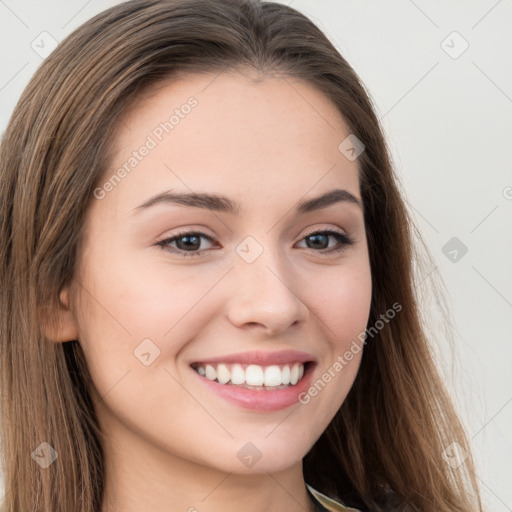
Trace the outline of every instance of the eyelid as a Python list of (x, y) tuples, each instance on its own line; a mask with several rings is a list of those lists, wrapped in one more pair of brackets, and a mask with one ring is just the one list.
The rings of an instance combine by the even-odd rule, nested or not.
[(301, 240), (304, 238), (316, 233), (333, 232), (343, 235), (348, 237), (348, 235), (345, 231), (340, 229), (341, 228), (334, 228), (330, 226), (328, 227), (319, 227), (313, 228), (309, 231), (308, 231), (302, 236)]
[(179, 228), (174, 228), (178, 230), (169, 234), (159, 237), (155, 243), (155, 245), (159, 244), (159, 243), (167, 241), (171, 239), (175, 239), (186, 235), (194, 234), (203, 236), (211, 241), (215, 241), (216, 239), (215, 235), (207, 233), (204, 227), (195, 227), (191, 227)]
[(200, 230), (196, 229), (185, 229), (179, 232), (163, 238), (154, 245), (159, 246), (164, 250), (172, 254), (178, 254), (184, 256), (188, 254), (193, 255), (200, 255), (207, 250), (205, 249), (194, 251), (185, 251), (177, 249), (171, 249), (166, 245), (169, 243), (174, 242), (180, 238), (189, 235), (195, 235), (201, 238), (207, 238), (211, 243), (215, 242), (215, 238)]

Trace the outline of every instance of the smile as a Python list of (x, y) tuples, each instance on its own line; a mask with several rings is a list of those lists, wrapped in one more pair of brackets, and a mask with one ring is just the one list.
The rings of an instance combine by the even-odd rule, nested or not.
[(300, 381), (304, 374), (304, 363), (298, 362), (282, 365), (278, 365), (262, 366), (254, 364), (229, 364), (225, 363), (213, 364), (196, 364), (191, 366), (198, 374), (218, 383), (226, 385), (234, 385), (248, 389), (267, 390), (281, 389), (295, 385)]

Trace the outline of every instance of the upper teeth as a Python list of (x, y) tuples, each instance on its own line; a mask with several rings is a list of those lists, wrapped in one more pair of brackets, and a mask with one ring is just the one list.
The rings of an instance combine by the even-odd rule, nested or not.
[(254, 364), (249, 365), (233, 364), (222, 364), (213, 364), (199, 365), (194, 368), (199, 374), (211, 380), (216, 380), (222, 384), (226, 384), (230, 382), (235, 385), (268, 386), (295, 385), (302, 378), (304, 371), (304, 363), (298, 363), (282, 365), (261, 366)]

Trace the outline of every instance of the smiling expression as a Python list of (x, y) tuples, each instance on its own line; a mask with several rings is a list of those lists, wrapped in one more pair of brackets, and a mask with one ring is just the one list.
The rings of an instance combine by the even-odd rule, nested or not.
[[(357, 163), (346, 158), (337, 147), (350, 133), (336, 107), (320, 92), (301, 80), (266, 77), (257, 81), (246, 74), (232, 72), (214, 76), (189, 75), (151, 89), (129, 110), (119, 124), (110, 165), (100, 185), (116, 174), (122, 178), (105, 187), (89, 207), (73, 291), (78, 337), (85, 354), (99, 400), (97, 406), (102, 428), (119, 446), (150, 444), (170, 456), (233, 472), (248, 472), (236, 453), (249, 441), (262, 453), (257, 470), (280, 470), (300, 461), (329, 424), (351, 388), (360, 363), (361, 352), (305, 406), (296, 397), (321, 376), (365, 329), (370, 311), (371, 278)], [(198, 102), (191, 108), (182, 108), (192, 96)], [(174, 110), (179, 121), (168, 122)]]

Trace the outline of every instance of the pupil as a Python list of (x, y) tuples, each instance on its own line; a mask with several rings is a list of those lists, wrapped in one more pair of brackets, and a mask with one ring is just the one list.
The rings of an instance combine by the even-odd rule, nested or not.
[[(184, 247), (186, 249), (191, 249), (189, 248), (197, 249), (200, 244), (199, 243), (199, 237), (194, 235), (190, 236), (191, 235), (188, 235), (180, 237), (177, 241), (178, 245), (179, 245), (180, 241), (185, 240), (186, 240)], [(190, 240), (194, 240), (191, 243)]]
[[(315, 234), (317, 235), (312, 235), (308, 237), (311, 240), (313, 240), (313, 248), (320, 248), (322, 249), (327, 247), (328, 245), (327, 236), (322, 234)], [(324, 242), (323, 245), (320, 241), (320, 246), (322, 246), (323, 247), (318, 247), (318, 243), (317, 243), (321, 238), (325, 243), (327, 240), (327, 246)], [(308, 246), (310, 246), (309, 243)]]

